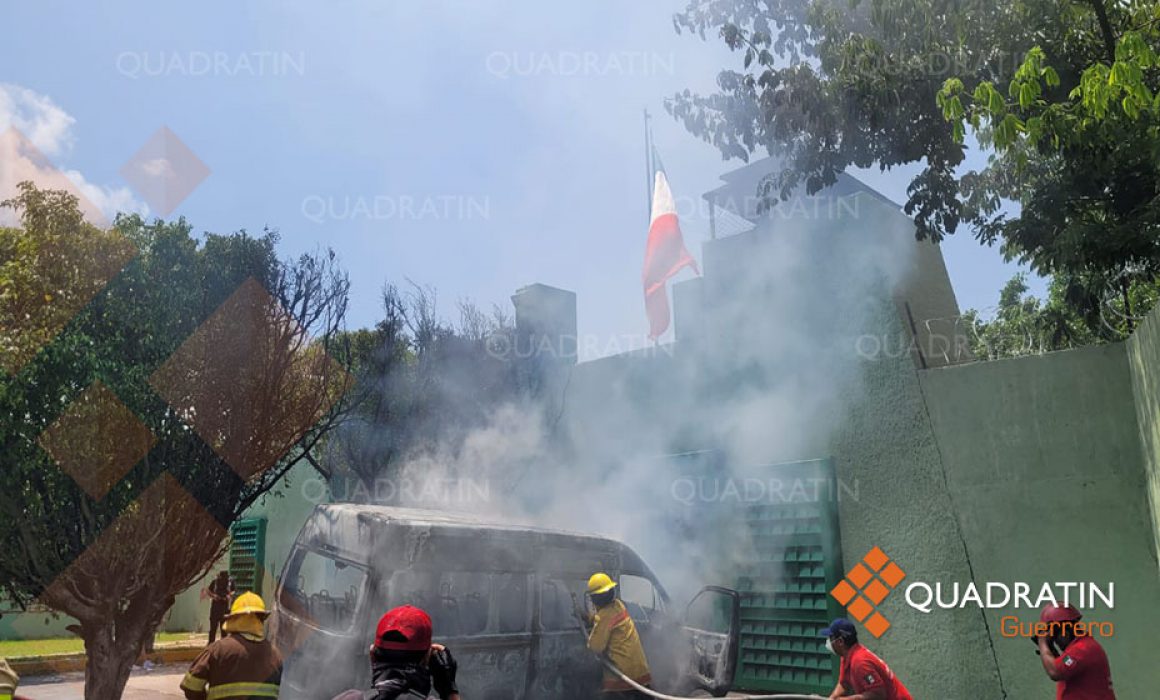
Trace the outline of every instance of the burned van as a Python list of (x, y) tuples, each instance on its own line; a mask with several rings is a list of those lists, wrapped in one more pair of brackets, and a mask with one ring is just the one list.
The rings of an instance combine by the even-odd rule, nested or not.
[(733, 590), (715, 587), (704, 588), (684, 610), (674, 611), (666, 590), (634, 551), (618, 541), (590, 535), (494, 523), (438, 512), (360, 505), (324, 505), (317, 508), (302, 529), (279, 580), (271, 632), (286, 658), (281, 697), (325, 700), (350, 687), (369, 688), (368, 652), (379, 616), (388, 609), (405, 603), (417, 606), (431, 614), (436, 641), (450, 646), (459, 662), (459, 683), (466, 697), (483, 700), (591, 698), (602, 676), (599, 661), (586, 651), (584, 636), (573, 611), (573, 596), (582, 601), (588, 575), (603, 570), (617, 580), (621, 597), (638, 626), (658, 689), (672, 692), (702, 689), (720, 697), (729, 690), (737, 662), (739, 597)]

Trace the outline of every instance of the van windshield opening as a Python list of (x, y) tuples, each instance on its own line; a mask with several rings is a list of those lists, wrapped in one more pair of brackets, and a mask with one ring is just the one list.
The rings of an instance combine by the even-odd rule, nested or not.
[(659, 612), (664, 612), (664, 604), (663, 599), (656, 589), (652, 581), (641, 576), (624, 574), (619, 579), (620, 597), (632, 617), (639, 622), (648, 622)]
[(332, 632), (348, 632), (353, 628), (367, 578), (367, 571), (358, 565), (314, 550), (302, 549), (297, 552), (288, 566), (284, 579), (280, 604), (284, 610), (315, 627)]

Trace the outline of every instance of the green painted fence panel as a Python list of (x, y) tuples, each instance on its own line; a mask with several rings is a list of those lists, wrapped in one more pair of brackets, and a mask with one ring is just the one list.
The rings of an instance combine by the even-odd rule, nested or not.
[(697, 534), (702, 550), (721, 553), (717, 558), (742, 596), (740, 642), (735, 688), (751, 691), (828, 694), (837, 682), (838, 658), (827, 651), (819, 634), (832, 618), (842, 615), (841, 607), (828, 593), (843, 577), (837, 507), (841, 493), (830, 459), (823, 459), (737, 468), (727, 464), (719, 451), (699, 451), (664, 457), (679, 477), (695, 484), (687, 488), (698, 504), (676, 516), (677, 521), (698, 524), (686, 530)]
[(264, 580), (265, 545), (267, 520), (263, 518), (249, 518), (236, 521), (231, 528), (231, 541), (229, 553), (229, 570), (235, 584), (235, 590), (239, 593), (250, 591), (261, 593)]

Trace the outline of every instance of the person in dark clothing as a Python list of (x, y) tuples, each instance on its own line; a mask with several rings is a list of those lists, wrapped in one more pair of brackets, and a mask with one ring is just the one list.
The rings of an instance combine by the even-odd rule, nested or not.
[(370, 650), (372, 685), (370, 690), (348, 690), (333, 700), (426, 700), (433, 689), (442, 700), (461, 700), (455, 681), (457, 664), (447, 647), (432, 643), (431, 619), (423, 610), (409, 606), (401, 606), (390, 611), (381, 618), (377, 628), (375, 641)]
[(234, 583), (228, 571), (223, 571), (207, 586), (207, 591), (212, 600), (210, 614), (210, 622), (208, 643), (213, 644), (224, 621), (229, 614), (234, 592)]

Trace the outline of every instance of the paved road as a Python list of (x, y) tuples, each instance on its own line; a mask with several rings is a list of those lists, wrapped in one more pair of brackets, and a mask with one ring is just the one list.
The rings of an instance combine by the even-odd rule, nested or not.
[[(121, 700), (180, 700), (185, 697), (178, 688), (184, 673), (184, 669), (179, 670), (171, 667), (157, 669), (148, 674), (135, 670)], [(62, 676), (51, 678), (31, 678), (23, 680), (19, 689), (20, 694), (33, 700), (83, 700), (83, 674), (67, 674)]]
[[(135, 671), (121, 700), (183, 700), (184, 696), (178, 688), (184, 673), (184, 669), (162, 668), (147, 674)], [(83, 674), (68, 674), (60, 677), (27, 679), (28, 685), (21, 684), (20, 693), (31, 700), (83, 700)], [(728, 697), (740, 697), (736, 694), (730, 693)]]

